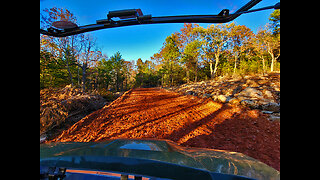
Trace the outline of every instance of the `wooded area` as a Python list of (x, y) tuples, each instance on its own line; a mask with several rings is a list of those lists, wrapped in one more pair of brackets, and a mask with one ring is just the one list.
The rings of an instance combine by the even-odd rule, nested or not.
[[(72, 86), (81, 87), (83, 91), (91, 91), (96, 90), (100, 92), (115, 91), (115, 92), (122, 91), (135, 87), (172, 86), (185, 83), (215, 79), (224, 76), (244, 76), (250, 74), (261, 74), (276, 71), (280, 71), (280, 9), (270, 15), (270, 23), (256, 33), (246, 26), (238, 25), (234, 23), (226, 24), (211, 25), (205, 28), (197, 24), (185, 24), (183, 28), (179, 31), (166, 38), (162, 48), (149, 60), (143, 61), (142, 59), (134, 60), (124, 60), (119, 52), (114, 55), (109, 57), (101, 52), (95, 38), (90, 34), (85, 34), (62, 38), (56, 38), (40, 35), (40, 89), (49, 88), (61, 87), (72, 84)], [(51, 8), (43, 11), (40, 16), (42, 28), (48, 28), (54, 21), (69, 21), (77, 23), (77, 19), (69, 10), (58, 8)]]

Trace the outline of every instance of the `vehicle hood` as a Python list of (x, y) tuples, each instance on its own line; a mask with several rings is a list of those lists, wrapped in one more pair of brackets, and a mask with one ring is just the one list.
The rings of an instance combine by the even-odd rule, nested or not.
[[(113, 140), (97, 143), (64, 143), (44, 144), (40, 145), (40, 167), (43, 163), (47, 166), (57, 167), (58, 161), (68, 161), (67, 168), (78, 168), (104, 171), (110, 169), (104, 169), (101, 165), (103, 159), (108, 157), (127, 158), (131, 158), (145, 160), (150, 160), (169, 163), (209, 171), (214, 173), (218, 173), (241, 176), (257, 179), (261, 179), (276, 180), (280, 179), (280, 173), (274, 169), (254, 159), (239, 153), (230, 152), (218, 150), (214, 150), (193, 148), (187, 148), (181, 147), (171, 141), (141, 140)], [(85, 159), (91, 157), (91, 162)]]

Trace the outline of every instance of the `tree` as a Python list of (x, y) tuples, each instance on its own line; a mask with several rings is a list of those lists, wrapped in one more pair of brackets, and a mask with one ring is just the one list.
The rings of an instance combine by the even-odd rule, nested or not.
[(102, 52), (95, 50), (96, 44), (96, 40), (90, 35), (85, 35), (81, 36), (81, 48), (82, 50), (79, 56), (78, 64), (77, 64), (82, 71), (82, 91), (84, 92), (86, 91), (87, 75), (87, 71), (90, 67), (95, 65), (95, 64), (102, 56)]
[(194, 81), (197, 82), (198, 78), (198, 68), (200, 51), (202, 46), (202, 42), (195, 40), (186, 45), (183, 55), (181, 59), (182, 64), (184, 64), (186, 68), (187, 73), (187, 81), (189, 84), (190, 80), (190, 73), (193, 72), (194, 74)]
[[(123, 60), (120, 51), (109, 58), (98, 50), (95, 38), (89, 34), (78, 35), (65, 38), (55, 38), (40, 35), (40, 89), (44, 88), (65, 86), (70, 84), (80, 87), (85, 91), (94, 89), (103, 90), (122, 91), (134, 86), (139, 87), (152, 87), (160, 85), (165, 86), (172, 86), (192, 81), (214, 79), (220, 76), (232, 75), (245, 75), (276, 70), (280, 57), (280, 11), (275, 11), (270, 17), (270, 24), (255, 34), (247, 27), (234, 24), (236, 23), (211, 25), (206, 28), (200, 26), (196, 24), (185, 24), (181, 30), (167, 37), (160, 51), (148, 60), (137, 59), (137, 63)], [(76, 23), (77, 19), (70, 11), (60, 8), (47, 9), (40, 15), (42, 28), (49, 28), (54, 21), (70, 21)]]
[[(56, 38), (45, 36), (40, 36), (40, 38), (43, 42), (43, 49), (45, 49), (49, 52), (51, 52), (54, 57), (61, 59), (65, 66), (68, 72), (69, 80), (70, 84), (74, 85), (72, 69), (75, 64), (76, 50), (75, 51), (76, 43), (76, 39), (78, 36), (67, 37), (63, 38)], [(40, 21), (43, 27), (41, 28), (46, 28), (50, 27), (53, 23), (53, 22), (60, 21), (69, 21), (74, 23), (78, 22), (76, 18), (69, 10), (61, 8), (53, 8), (49, 9), (45, 9), (43, 13), (39, 15), (42, 17)]]
[(275, 70), (274, 69), (274, 63), (280, 58), (280, 54), (281, 50), (280, 48), (281, 34), (280, 36), (281, 29), (281, 25), (280, 10), (275, 10), (270, 16), (269, 21), (270, 19), (271, 24), (270, 28), (273, 34), (271, 35), (273, 36), (269, 36), (269, 49), (268, 51), (272, 58), (272, 64), (271, 71)]
[(123, 70), (125, 62), (123, 58), (122, 60), (122, 56), (120, 52), (117, 52), (115, 55), (110, 58), (110, 60), (113, 65), (113, 71), (112, 73), (115, 85), (116, 91), (119, 92), (121, 90), (123, 90), (124, 72)]
[(158, 78), (158, 74), (156, 73), (155, 66), (156, 66), (152, 61), (146, 60), (144, 63), (143, 61), (140, 57), (137, 62), (137, 71), (138, 69), (135, 79), (135, 86), (138, 87), (155, 87), (159, 85), (158, 83), (160, 78)]
[(267, 71), (266, 59), (265, 57), (268, 52), (267, 53), (267, 49), (265, 41), (265, 36), (266, 31), (262, 29), (258, 31), (253, 40), (251, 45), (255, 51), (256, 55), (262, 60), (263, 73), (264, 75)]
[(201, 47), (202, 47), (201, 43), (197, 38), (197, 34), (193, 33), (195, 28), (199, 28), (199, 24), (193, 24), (185, 23), (184, 26), (178, 34), (177, 34), (179, 38), (179, 47), (181, 55), (181, 62), (184, 66), (186, 73), (186, 80), (189, 84), (191, 76), (192, 72), (194, 75), (194, 80), (197, 81), (198, 77), (198, 64), (200, 52)]
[(111, 85), (112, 81), (112, 77), (113, 65), (111, 61), (110, 61), (105, 55), (101, 60), (97, 62), (97, 66), (96, 68), (98, 73), (97, 82), (99, 89), (104, 89), (108, 90), (110, 85)]
[[(102, 52), (98, 51), (95, 39), (89, 34), (82, 34), (69, 37), (60, 38), (56, 38), (47, 36), (40, 35), (40, 52), (46, 52), (50, 53), (50, 59), (42, 59), (51, 62), (49, 63), (47, 62), (51, 71), (55, 68), (60, 70), (51, 74), (51, 78), (55, 77), (55, 79), (50, 79), (53, 81), (58, 81), (58, 79), (69, 79), (69, 82), (63, 82), (55, 83), (61, 85), (70, 84), (73, 86), (76, 84), (82, 87), (83, 91), (86, 91), (86, 89), (88, 78), (88, 70), (95, 65), (95, 64), (102, 56)], [(46, 28), (51, 27), (52, 24), (57, 21), (69, 21), (77, 24), (77, 19), (69, 10), (61, 8), (52, 8), (50, 9), (46, 9), (40, 14), (41, 24), (42, 28)], [(65, 78), (65, 71), (67, 71), (67, 78)], [(52, 83), (51, 84), (53, 86), (57, 86)], [(43, 74), (42, 77), (46, 77)], [(52, 66), (55, 64), (57, 66)]]
[(275, 10), (270, 16), (269, 21), (270, 19), (271, 24), (270, 28), (272, 29), (273, 33), (273, 35), (280, 35), (280, 30), (281, 32), (280, 27), (281, 25), (280, 10)]
[(249, 47), (250, 41), (251, 43), (253, 36), (254, 38), (254, 34), (251, 30), (251, 29), (245, 26), (238, 25), (234, 25), (236, 26), (232, 27), (229, 35), (230, 37), (230, 47), (229, 48), (234, 57), (234, 70), (233, 74), (235, 75), (237, 70), (239, 61), (241, 54), (245, 52)]
[(117, 51), (110, 59), (105, 56), (98, 61), (95, 68), (98, 72), (96, 80), (97, 82), (97, 87), (99, 87), (99, 90), (105, 90), (118, 91), (116, 92), (127, 90), (127, 89), (133, 87), (129, 84), (133, 84), (134, 74), (135, 76), (134, 69), (134, 64), (133, 62), (125, 61), (122, 57), (121, 53)]
[(165, 73), (165, 77), (164, 78), (170, 86), (173, 86), (176, 78), (179, 71), (179, 59), (180, 55), (179, 46), (179, 39), (177, 34), (172, 34), (172, 35), (166, 38), (166, 41), (163, 48), (160, 53), (161, 53), (163, 60), (162, 58), (163, 68)]
[(280, 35), (278, 36), (274, 36), (271, 31), (266, 28), (259, 30), (259, 31), (256, 36), (256, 47), (259, 52), (260, 52), (260, 57), (264, 60), (263, 54), (261, 54), (265, 52), (268, 53), (271, 58), (271, 64), (270, 71), (273, 72), (274, 72), (274, 70), (275, 64), (280, 57)]
[(203, 44), (205, 45), (204, 49), (205, 49), (206, 58), (210, 66), (211, 77), (213, 80), (216, 76), (221, 58), (221, 57), (224, 52), (228, 47), (230, 31), (236, 25), (233, 23), (231, 24), (226, 24), (212, 25), (205, 29), (201, 27), (196, 29), (195, 31), (202, 37)]

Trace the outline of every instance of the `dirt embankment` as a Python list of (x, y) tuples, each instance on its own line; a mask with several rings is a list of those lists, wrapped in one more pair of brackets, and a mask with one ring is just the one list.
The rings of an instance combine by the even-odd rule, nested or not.
[(105, 105), (105, 100), (101, 96), (95, 95), (91, 95), (84, 93), (82, 93), (80, 89), (72, 88), (70, 85), (60, 90), (48, 89), (40, 90), (40, 142), (45, 140), (49, 136), (54, 136), (60, 133), (63, 129), (71, 126), (83, 118), (87, 115), (101, 108)]
[(183, 146), (217, 149), (225, 150), (243, 153), (259, 160), (279, 170), (280, 170), (280, 122), (272, 122), (263, 114), (256, 110), (252, 110), (244, 107), (218, 103), (208, 99), (204, 99), (193, 96), (185, 96), (180, 94), (158, 89), (136, 89), (128, 92), (111, 104), (97, 111), (86, 117), (67, 130), (62, 133), (60, 137), (56, 138), (51, 142), (99, 142), (111, 139), (124, 138), (128, 138), (141, 139), (145, 138), (166, 139), (174, 141)]

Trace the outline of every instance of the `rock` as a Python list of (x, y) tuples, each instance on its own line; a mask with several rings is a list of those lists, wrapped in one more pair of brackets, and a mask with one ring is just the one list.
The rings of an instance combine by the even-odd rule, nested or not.
[(242, 101), (237, 98), (233, 98), (231, 99), (230, 99), (229, 103), (233, 105), (240, 105), (241, 102)]
[(268, 115), (275, 113), (271, 111), (262, 111), (263, 114), (270, 114)]
[(237, 87), (233, 89), (233, 94), (231, 95), (239, 94), (243, 89), (243, 87), (241, 86), (237, 86)]
[(267, 104), (262, 106), (262, 109), (265, 111), (280, 112), (281, 107), (280, 104), (274, 103), (269, 103)]
[(247, 88), (240, 93), (239, 96), (243, 96), (248, 98), (252, 98), (263, 99), (263, 93), (260, 91), (254, 88), (249, 87)]
[(256, 81), (249, 79), (246, 81), (246, 84), (250, 87), (259, 87), (260, 86)]
[(204, 93), (203, 98), (211, 98), (213, 96), (210, 94)]
[(192, 96), (196, 94), (194, 91), (192, 91), (188, 90), (187, 92), (186, 90), (186, 95), (191, 95)]
[(228, 101), (228, 97), (224, 95), (217, 95), (219, 96), (214, 96), (213, 99), (214, 101), (222, 103), (227, 103)]
[(269, 99), (273, 99), (274, 98), (272, 92), (268, 90), (265, 90), (264, 93), (263, 93), (265, 97)]
[(205, 81), (203, 81), (199, 83), (201, 84), (199, 85), (207, 86), (207, 83)]
[(249, 108), (255, 109), (259, 109), (259, 105), (257, 101), (250, 99), (245, 99), (247, 100), (242, 100), (240, 104), (244, 106), (251, 107)]
[(280, 113), (276, 113), (271, 115), (270, 114), (269, 120), (275, 122), (281, 122), (281, 117)]
[(41, 135), (40, 136), (40, 144), (44, 143), (47, 139), (47, 135), (45, 134)]

